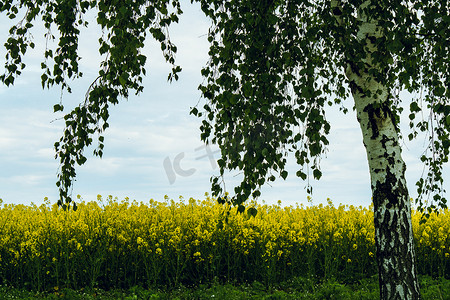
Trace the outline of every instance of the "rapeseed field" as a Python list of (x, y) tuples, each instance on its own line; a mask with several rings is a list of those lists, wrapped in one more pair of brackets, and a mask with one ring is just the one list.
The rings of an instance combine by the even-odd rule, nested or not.
[[(103, 198), (99, 194), (97, 201), (85, 202), (80, 199), (77, 211), (64, 211), (56, 205), (50, 205), (48, 200), (42, 206), (2, 204), (0, 199), (0, 285), (8, 285), (35, 290), (45, 290), (63, 287), (78, 289), (86, 287), (99, 287), (104, 289), (154, 286), (194, 285), (210, 281), (275, 283), (297, 276), (306, 276), (318, 279), (334, 279), (346, 282), (377, 274), (372, 208), (339, 205), (335, 207), (329, 199), (327, 205), (289, 206), (258, 204), (252, 201), (246, 206), (256, 208), (258, 213), (255, 217), (245, 213), (237, 213), (235, 209), (218, 204), (216, 200), (205, 194), (205, 200), (172, 200), (167, 197), (161, 202), (151, 200), (146, 203), (131, 201), (127, 198), (121, 201), (111, 196)], [(439, 215), (433, 214), (425, 224), (419, 224), (420, 214), (413, 211), (413, 222), (416, 244), (418, 270), (420, 274), (445, 277), (450, 277), (450, 213), (442, 210)]]

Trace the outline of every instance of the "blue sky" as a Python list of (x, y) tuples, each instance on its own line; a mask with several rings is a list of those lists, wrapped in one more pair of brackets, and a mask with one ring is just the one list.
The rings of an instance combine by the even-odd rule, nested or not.
[[(78, 169), (73, 195), (80, 194), (85, 201), (95, 200), (97, 194), (112, 195), (121, 199), (125, 197), (145, 202), (151, 198), (162, 201), (165, 194), (176, 200), (181, 195), (186, 199), (190, 197), (202, 199), (210, 189), (209, 177), (219, 173), (215, 160), (219, 158), (216, 147), (207, 148), (200, 140), (199, 128), (201, 120), (189, 115), (189, 109), (200, 101), (200, 92), (196, 89), (202, 81), (200, 70), (207, 60), (208, 43), (206, 39), (209, 23), (197, 5), (185, 5), (181, 21), (171, 29), (171, 39), (178, 47), (177, 62), (183, 69), (179, 81), (170, 84), (166, 81), (170, 66), (165, 63), (158, 45), (150, 40), (143, 51), (148, 56), (147, 75), (144, 80), (145, 91), (138, 96), (132, 96), (111, 109), (110, 127), (105, 133), (105, 150), (102, 160), (91, 155), (93, 148), (87, 150), (88, 162)], [(58, 163), (54, 158), (53, 144), (58, 141), (64, 127), (61, 113), (53, 114), (53, 105), (60, 102), (60, 89), (42, 90), (40, 80), (40, 65), (45, 45), (42, 28), (37, 26), (33, 32), (37, 49), (27, 54), (26, 61), (27, 67), (22, 76), (17, 79), (13, 87), (0, 86), (0, 198), (6, 203), (40, 204), (46, 196), (52, 203), (57, 201), (58, 193), (55, 185)], [(360, 130), (353, 110), (344, 116), (337, 108), (330, 108), (326, 114), (332, 125), (329, 152), (322, 160), (323, 176), (320, 181), (311, 181), (314, 190), (313, 203), (325, 203), (328, 196), (336, 204), (348, 204), (368, 206), (371, 200), (369, 173)], [(84, 77), (72, 83), (73, 94), (63, 94), (62, 99), (66, 112), (81, 102), (88, 87), (97, 74), (100, 60), (97, 50), (97, 41), (102, 33), (94, 26), (82, 31), (80, 45), (81, 66)], [(271, 204), (281, 199), (283, 205), (307, 204), (305, 183), (295, 176), (295, 159), (290, 158), (288, 166), (289, 176), (284, 182), (280, 177), (272, 186), (263, 186), (261, 200)], [(405, 141), (403, 145), (403, 157), (407, 164), (407, 179), (411, 196), (415, 196), (414, 184), (422, 172), (422, 166), (418, 158), (424, 149), (424, 138), (412, 143)], [(6, 41), (9, 22), (5, 16), (0, 16), (0, 41)], [(239, 182), (239, 174), (232, 172), (225, 178), (229, 190)], [(1, 66), (3, 66), (5, 50), (0, 47)], [(450, 179), (447, 164), (445, 174), (448, 183)], [(347, 107), (352, 107), (352, 99), (348, 99)], [(406, 100), (411, 95), (401, 95)]]

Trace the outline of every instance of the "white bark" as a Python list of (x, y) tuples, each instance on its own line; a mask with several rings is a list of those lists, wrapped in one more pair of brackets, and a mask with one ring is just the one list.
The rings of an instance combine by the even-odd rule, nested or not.
[[(365, 97), (357, 91), (353, 93), (358, 119), (363, 135), (363, 139), (367, 154), (371, 178), (371, 184), (373, 195), (375, 231), (380, 280), (380, 287), (382, 299), (418, 299), (419, 291), (415, 266), (415, 254), (411, 218), (411, 208), (405, 178), (405, 164), (401, 157), (401, 150), (395, 125), (391, 119), (389, 107), (373, 109), (387, 96), (376, 99), (369, 97)], [(374, 83), (365, 85), (372, 90), (381, 88)], [(385, 87), (383, 95), (388, 93)]]
[[(406, 166), (401, 156), (401, 148), (398, 141), (397, 126), (393, 117), (389, 99), (390, 95), (390, 88), (383, 85), (370, 75), (370, 71), (377, 70), (377, 62), (372, 60), (371, 53), (377, 50), (373, 42), (382, 35), (376, 21), (370, 19), (363, 10), (372, 2), (367, 0), (360, 8), (358, 15), (360, 26), (356, 35), (358, 42), (364, 46), (365, 52), (360, 60), (347, 56), (348, 67), (345, 74), (349, 80), (355, 103), (357, 118), (360, 124), (369, 165), (374, 207), (375, 237), (377, 249), (377, 258), (379, 271), (380, 291), (381, 299), (420, 299), (420, 295), (415, 264), (415, 253), (411, 217), (411, 207), (405, 179)], [(340, 1), (332, 1), (333, 7), (339, 7)], [(340, 22), (338, 16), (336, 21)], [(361, 67), (361, 62), (365, 64)]]

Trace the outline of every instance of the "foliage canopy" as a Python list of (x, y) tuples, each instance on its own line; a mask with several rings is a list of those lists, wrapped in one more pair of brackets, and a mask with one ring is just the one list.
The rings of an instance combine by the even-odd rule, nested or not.
[[(426, 167), (425, 175), (417, 183), (420, 209), (446, 207), (443, 184), (442, 169), (448, 160), (450, 144), (449, 64), (450, 26), (448, 1), (375, 1), (363, 6), (366, 1), (315, 1), (197, 0), (212, 23), (208, 38), (210, 44), (210, 61), (201, 71), (206, 80), (200, 87), (206, 102), (202, 108), (193, 107), (191, 113), (203, 118), (201, 140), (218, 144), (222, 154), (219, 164), (221, 176), (226, 169), (243, 171), (244, 179), (234, 190), (233, 198), (218, 198), (223, 202), (229, 201), (243, 209), (242, 203), (251, 196), (258, 197), (263, 184), (288, 175), (285, 169), (287, 152), (293, 151), (299, 166), (297, 176), (306, 180), (310, 169), (315, 179), (321, 178), (320, 157), (326, 150), (330, 125), (325, 116), (325, 106), (337, 104), (345, 112), (344, 100), (348, 98), (354, 88), (346, 75), (346, 69), (364, 69), (364, 45), (358, 37), (358, 14), (363, 13), (375, 20), (382, 33), (375, 41), (378, 50), (371, 55), (379, 67), (370, 74), (391, 90), (387, 105), (391, 107), (398, 130), (399, 114), (409, 108), (410, 132), (406, 135), (411, 141), (421, 132), (428, 132), (429, 144), (421, 159)], [(98, 133), (98, 146), (94, 154), (102, 157), (104, 145), (102, 133), (108, 126), (109, 106), (128, 96), (130, 92), (140, 93), (143, 89), (142, 78), (145, 74), (146, 56), (140, 53), (148, 36), (159, 42), (166, 61), (173, 66), (168, 80), (177, 79), (181, 68), (175, 64), (176, 47), (169, 38), (169, 27), (182, 13), (179, 0), (136, 1), (128, 0), (74, 0), (62, 1), (20, 0), (0, 1), (0, 11), (19, 22), (10, 29), (6, 47), (5, 72), (0, 78), (5, 85), (12, 85), (25, 67), (21, 57), (35, 44), (29, 30), (41, 19), (47, 31), (44, 37), (47, 41), (56, 39), (51, 30), (56, 29), (59, 37), (56, 49), (46, 48), (42, 65), (42, 86), (49, 88), (57, 84), (70, 93), (69, 80), (83, 76), (79, 68), (78, 43), (80, 29), (89, 25), (82, 17), (90, 10), (95, 10), (103, 35), (99, 40), (99, 52), (104, 58), (100, 65), (98, 76), (88, 89), (84, 101), (65, 116), (65, 130), (59, 142), (55, 143), (56, 154), (61, 166), (58, 176), (61, 206), (72, 203), (71, 192), (76, 166), (87, 162), (84, 150)], [(212, 179), (213, 196), (223, 195), (224, 190), (220, 176)], [(398, 96), (401, 89), (417, 96), (405, 101)], [(62, 103), (54, 105), (54, 111), (63, 111)], [(434, 202), (426, 203), (431, 196)]]

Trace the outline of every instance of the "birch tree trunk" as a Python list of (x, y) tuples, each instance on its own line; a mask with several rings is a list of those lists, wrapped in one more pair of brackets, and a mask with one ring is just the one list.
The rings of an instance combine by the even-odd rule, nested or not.
[[(411, 210), (408, 192), (406, 185), (405, 174), (406, 167), (401, 155), (401, 151), (396, 130), (396, 126), (392, 121), (390, 108), (386, 106), (379, 106), (379, 99), (367, 97), (355, 90), (353, 94), (357, 113), (357, 117), (360, 124), (369, 164), (374, 208), (375, 240), (376, 245), (381, 299), (420, 299), (418, 281), (415, 266), (415, 254), (413, 234), (411, 220)], [(354, 80), (356, 87), (362, 82)], [(384, 97), (388, 96), (387, 88), (385, 90)], [(358, 77), (353, 72), (353, 78)]]
[[(361, 23), (357, 37), (364, 46), (365, 51), (360, 61), (355, 61), (354, 57), (347, 57), (348, 64), (346, 75), (349, 80), (357, 114), (357, 118), (361, 128), (369, 165), (374, 208), (375, 239), (379, 274), (380, 293), (381, 299), (420, 299), (419, 285), (415, 265), (415, 251), (411, 219), (411, 206), (405, 178), (406, 165), (401, 156), (401, 148), (399, 144), (398, 128), (393, 115), (390, 88), (385, 86), (375, 79), (373, 72), (377, 67), (377, 63), (370, 55), (376, 51), (375, 41), (381, 34), (376, 21), (366, 17), (363, 12), (359, 12)], [(367, 0), (366, 5), (371, 3)]]

